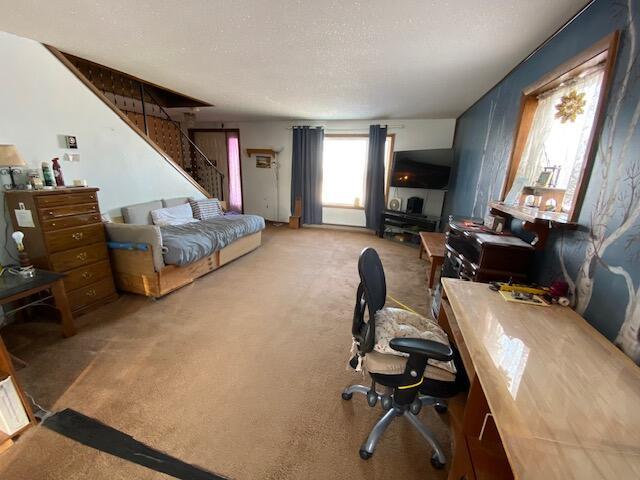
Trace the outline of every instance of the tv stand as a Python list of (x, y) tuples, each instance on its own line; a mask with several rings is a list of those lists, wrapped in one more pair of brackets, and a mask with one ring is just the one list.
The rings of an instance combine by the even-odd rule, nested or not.
[(430, 231), (432, 232), (440, 230), (440, 222), (441, 220), (439, 216), (435, 216), (415, 214), (411, 214), (399, 211), (385, 209), (381, 215), (381, 220), (379, 229), (377, 233), (379, 237), (383, 238), (386, 231), (402, 232), (418, 236), (420, 231)]

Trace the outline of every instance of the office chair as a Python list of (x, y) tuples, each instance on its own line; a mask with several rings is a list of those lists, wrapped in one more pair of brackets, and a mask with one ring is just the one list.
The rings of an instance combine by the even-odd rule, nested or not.
[[(431, 432), (420, 420), (417, 416), (424, 405), (433, 405), (438, 413), (446, 413), (447, 406), (443, 399), (453, 396), (469, 386), (460, 358), (455, 349), (446, 344), (419, 338), (393, 338), (389, 344), (392, 349), (409, 354), (408, 358), (374, 352), (377, 366), (366, 368), (372, 380), (371, 387), (360, 385), (350, 385), (342, 392), (343, 400), (350, 400), (355, 392), (365, 394), (370, 407), (374, 407), (378, 401), (386, 412), (375, 425), (359, 451), (361, 459), (367, 460), (373, 455), (376, 445), (387, 428), (396, 417), (404, 417), (411, 423), (431, 446), (433, 450), (431, 461), (434, 468), (442, 469), (447, 461), (443, 451)], [(358, 286), (353, 318), (352, 333), (357, 352), (349, 363), (354, 370), (374, 348), (376, 342), (375, 329), (375, 314), (383, 308), (386, 300), (386, 283), (383, 267), (377, 252), (372, 248), (365, 248), (359, 258), (358, 269), (361, 282)], [(454, 382), (423, 377), (429, 359), (444, 361), (454, 360), (457, 372)], [(380, 368), (380, 358), (386, 358), (397, 367), (399, 361), (406, 362), (403, 373), (388, 374), (388, 369)], [(394, 391), (391, 395), (379, 395), (376, 390), (376, 383)]]

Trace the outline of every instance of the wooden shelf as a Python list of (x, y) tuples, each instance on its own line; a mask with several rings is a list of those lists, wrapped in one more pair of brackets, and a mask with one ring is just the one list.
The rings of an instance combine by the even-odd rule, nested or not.
[(535, 239), (531, 244), (537, 250), (542, 250), (544, 247), (551, 228), (558, 228), (570, 230), (574, 230), (578, 227), (577, 223), (569, 221), (569, 217), (567, 213), (550, 212), (531, 207), (507, 205), (501, 202), (490, 202), (489, 206), (492, 214), (503, 215), (519, 219), (524, 221), (523, 229), (535, 235)]
[(501, 202), (490, 202), (490, 208), (530, 223), (547, 224), (551, 223), (553, 227), (560, 228), (574, 229), (577, 228), (577, 223), (568, 221), (568, 213), (549, 212), (541, 210), (537, 208), (522, 206), (513, 206), (505, 204)]

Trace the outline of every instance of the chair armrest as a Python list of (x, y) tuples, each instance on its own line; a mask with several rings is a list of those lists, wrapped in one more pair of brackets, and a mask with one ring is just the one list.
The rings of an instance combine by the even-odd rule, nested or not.
[(147, 244), (151, 247), (154, 267), (157, 272), (161, 271), (165, 266), (163, 258), (162, 238), (159, 227), (154, 225), (125, 224), (115, 223), (107, 223), (105, 226), (109, 240), (113, 242), (132, 243), (142, 243)]
[(441, 361), (448, 361), (453, 359), (453, 352), (450, 346), (442, 343), (424, 339), (414, 338), (400, 338), (394, 338), (389, 342), (390, 347), (397, 351), (409, 354), (423, 355), (429, 358)]

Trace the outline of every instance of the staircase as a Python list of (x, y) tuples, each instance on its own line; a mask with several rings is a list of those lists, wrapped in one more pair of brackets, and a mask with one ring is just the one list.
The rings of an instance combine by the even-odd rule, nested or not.
[(132, 76), (74, 56), (63, 53), (52, 47), (46, 47), (105, 103), (154, 148), (169, 161), (175, 169), (184, 176), (206, 196), (224, 200), (224, 189), (225, 175), (218, 167), (215, 161), (208, 158), (183, 129), (180, 123), (173, 119), (166, 108), (180, 107), (207, 106), (205, 103), (149, 83)]

